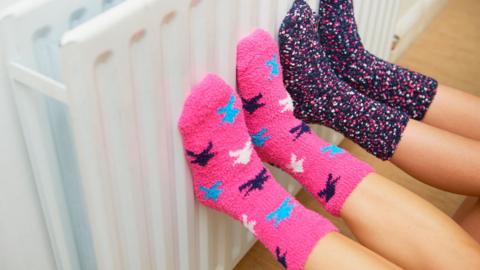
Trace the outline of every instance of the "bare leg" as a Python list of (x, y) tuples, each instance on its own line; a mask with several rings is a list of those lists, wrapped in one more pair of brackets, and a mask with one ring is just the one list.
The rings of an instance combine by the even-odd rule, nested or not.
[(462, 204), (457, 212), (454, 217), (455, 220), (475, 239), (480, 243), (480, 199), (471, 197), (466, 199), (464, 203)]
[(359, 186), (350, 196), (344, 206), (341, 215), (354, 234), (362, 244), (403, 268), (410, 269), (480, 269), (480, 246), (451, 219), (439, 210), (413, 193), (377, 174), (370, 174), (361, 182)]
[[(480, 98), (450, 87), (439, 85), (438, 92), (432, 104), (423, 121), (423, 122), (442, 129), (470, 138), (475, 139), (480, 141), (480, 113), (478, 113), (480, 106)], [(454, 218), (464, 229), (480, 242), (480, 207), (479, 198), (475, 197), (471, 197), (466, 199), (455, 215)]]
[(310, 255), (305, 266), (305, 270), (332, 269), (400, 269), (384, 258), (342, 235), (338, 233), (330, 233), (318, 242), (316, 246)]
[(437, 90), (438, 91), (423, 121), (425, 123), (471, 139), (480, 140), (480, 97), (475, 96), (453, 88), (441, 85), (440, 85)]
[(480, 141), (469, 139), (425, 124), (411, 119), (404, 132), (403, 136), (391, 161), (400, 168), (416, 178), (421, 180), (426, 183), (441, 189), (460, 194), (476, 196), (480, 196)]

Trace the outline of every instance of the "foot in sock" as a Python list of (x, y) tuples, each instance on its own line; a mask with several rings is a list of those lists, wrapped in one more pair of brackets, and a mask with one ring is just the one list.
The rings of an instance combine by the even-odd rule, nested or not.
[[(255, 149), (262, 160), (278, 167), (285, 171), (295, 178), (332, 214), (339, 215), (344, 202), (360, 181), (368, 174), (372, 172), (372, 168), (367, 164), (358, 160), (342, 149), (326, 142), (317, 137), (307, 124), (294, 117), (292, 100), (283, 85), (282, 76), (280, 72), (276, 75), (271, 74), (272, 68), (265, 64), (278, 56), (277, 46), (269, 34), (261, 30), (258, 30), (237, 44), (237, 75), (238, 91), (244, 102), (244, 108), (257, 108), (245, 111), (245, 120), (250, 133), (256, 135), (260, 131), (264, 130), (268, 139), (262, 144), (256, 144)], [(252, 106), (253, 102), (263, 106)]]
[(317, 123), (326, 125), (343, 134), (379, 158), (386, 160), (391, 158), (401, 138), (402, 133), (409, 120), (408, 115), (367, 97), (353, 89), (346, 83), (338, 78), (332, 68), (318, 40), (316, 29), (317, 22), (310, 7), (303, 0), (296, 0), (288, 13), (281, 26), (279, 35), (280, 55), (283, 68), (284, 81), (286, 89), (291, 95), (295, 104), (294, 116), (309, 123)]
[(352, 0), (321, 0), (319, 11), (319, 30), (320, 40), (335, 71), (340, 77), (356, 89), (370, 97), (403, 111), (413, 119), (422, 120), (435, 95), (438, 82), (432, 78), (403, 68), (385, 61), (369, 53), (364, 47), (359, 36), (354, 16)]
[(270, 173), (264, 166), (255, 152), (245, 123), (241, 100), (234, 91), (219, 78), (210, 74), (199, 85), (195, 86), (186, 101), (179, 123), (179, 127), (186, 152), (186, 158), (192, 174), (195, 196), (203, 204), (224, 213), (241, 222), (265, 245), (285, 268), (298, 270), (303, 268), (310, 253), (318, 241), (325, 235), (337, 230), (330, 222), (312, 211), (306, 209), (278, 184)]

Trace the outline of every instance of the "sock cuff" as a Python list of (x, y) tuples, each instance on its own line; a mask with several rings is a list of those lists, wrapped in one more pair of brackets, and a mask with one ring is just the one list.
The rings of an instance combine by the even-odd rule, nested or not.
[(375, 155), (384, 161), (389, 160), (392, 158), (402, 138), (403, 133), (410, 120), (410, 118), (406, 114), (399, 111), (393, 110), (396, 112), (397, 116), (395, 117), (398, 124), (397, 126), (392, 128), (392, 133), (391, 131), (392, 136), (390, 144), (387, 144), (386, 152), (380, 153), (378, 155), (374, 154)]
[(367, 164), (358, 164), (357, 162), (356, 166), (352, 165), (349, 170), (354, 177), (348, 179), (344, 179), (337, 191), (334, 197), (330, 202), (324, 203), (324, 207), (326, 211), (335, 216), (339, 217), (346, 201), (352, 193), (358, 186), (369, 174), (374, 173), (374, 169)]

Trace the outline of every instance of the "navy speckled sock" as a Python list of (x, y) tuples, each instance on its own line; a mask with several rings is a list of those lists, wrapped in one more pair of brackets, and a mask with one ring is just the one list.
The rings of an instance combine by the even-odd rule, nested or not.
[(405, 112), (413, 119), (422, 120), (435, 95), (438, 84), (434, 79), (387, 62), (373, 55), (365, 50), (358, 33), (354, 16), (352, 0), (321, 0), (319, 11), (319, 29), (320, 41), (324, 48), (333, 68), (339, 77), (344, 80), (357, 90), (372, 98)]
[(310, 7), (304, 1), (296, 0), (283, 22), (279, 34), (279, 44), (285, 84), (286, 88), (294, 101), (295, 108), (294, 112), (296, 117), (310, 123), (320, 123), (339, 131), (371, 153), (384, 160), (389, 159), (393, 154), (409, 118), (405, 113), (393, 109), (379, 102), (373, 100), (356, 91), (347, 84), (338, 78), (331, 67), (318, 39), (317, 22)]

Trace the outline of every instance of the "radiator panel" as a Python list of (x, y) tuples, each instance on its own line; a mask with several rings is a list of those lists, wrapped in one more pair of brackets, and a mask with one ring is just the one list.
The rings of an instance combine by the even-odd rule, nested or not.
[[(235, 87), (235, 49), (237, 41), (257, 27), (262, 27), (276, 36), (276, 31), (293, 0), (244, 0), (240, 1), (196, 0), (165, 1), (157, 0), (116, 1), (110, 0), (69, 1), (57, 0), (42, 0), (18, 7), (14, 16), (2, 20), (2, 35), (9, 37), (9, 64), (15, 63), (38, 73), (33, 76), (43, 85), (24, 88), (32, 83), (12, 75), (12, 81), (25, 134), (41, 133), (41, 138), (26, 139), (33, 165), (41, 169), (34, 170), (38, 190), (58, 269), (232, 269), (254, 243), (254, 237), (237, 222), (197, 204), (194, 199), (190, 176), (177, 126), (183, 103), (189, 89), (209, 72), (218, 74)], [(356, 2), (360, 31), (367, 48), (378, 55), (387, 58), (397, 0), (365, 0)], [(299, 186), (279, 170), (269, 167), (277, 179), (292, 193), (299, 191)], [(342, 136), (325, 128), (316, 128), (321, 136), (335, 143), (341, 142)], [(48, 200), (49, 188), (55, 190), (55, 200)], [(72, 204), (71, 197), (75, 197), (75, 207), (60, 208), (65, 204)], [(57, 11), (55, 16), (46, 16), (53, 6)], [(315, 10), (319, 0), (307, 1)], [(39, 102), (37, 92), (43, 93)], [(102, 16), (94, 16), (108, 9)]]

